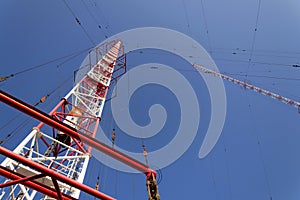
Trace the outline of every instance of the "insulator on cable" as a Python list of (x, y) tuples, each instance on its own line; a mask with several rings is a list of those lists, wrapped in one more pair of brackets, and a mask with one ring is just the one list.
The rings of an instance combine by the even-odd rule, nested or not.
[(146, 148), (144, 144), (144, 142), (142, 145), (144, 158), (145, 158), (146, 165), (148, 166), (147, 152)]
[(99, 182), (97, 182), (95, 188), (97, 190), (99, 190)]
[(144, 143), (142, 143), (143, 153), (146, 158), (147, 155), (147, 151), (145, 146)]
[(75, 18), (76, 22), (80, 25), (81, 25), (81, 23), (78, 18)]
[(2, 82), (8, 79), (10, 76), (2, 76), (4, 77), (0, 77), (0, 82)]
[(116, 136), (115, 131), (115, 130), (114, 128), (111, 136), (112, 143), (114, 146)]
[(47, 98), (49, 95), (50, 94), (48, 94), (44, 96), (39, 100), (41, 104), (42, 103), (45, 102)]

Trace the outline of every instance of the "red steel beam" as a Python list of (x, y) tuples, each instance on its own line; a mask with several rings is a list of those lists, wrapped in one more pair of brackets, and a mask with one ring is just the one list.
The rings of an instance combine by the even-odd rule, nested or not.
[(40, 174), (36, 175), (31, 176), (18, 179), (6, 182), (7, 183), (0, 184), (0, 188), (6, 187), (9, 186), (16, 184), (17, 184), (28, 181), (44, 177), (46, 175)]
[[(29, 187), (48, 196), (56, 199), (58, 198), (57, 193), (57, 192), (50, 188), (47, 188), (47, 186), (43, 186), (42, 184), (31, 181), (27, 181), (21, 184), (25, 185), (23, 186)], [(1, 166), (0, 167), (0, 175), (4, 177), (8, 178), (12, 180), (15, 180), (23, 178), (23, 177), (8, 169)], [(76, 200), (75, 198), (65, 195), (61, 197), (63, 198), (61, 199), (66, 200)]]
[(45, 123), (52, 127), (69, 135), (70, 136), (81, 140), (88, 145), (104, 153), (125, 164), (147, 175), (152, 174), (156, 177), (156, 172), (144, 164), (128, 156), (121, 152), (116, 150), (105, 144), (88, 135), (78, 132), (73, 128), (56, 119), (53, 118), (47, 114), (28, 104), (8, 94), (1, 90), (0, 91), (0, 101), (1, 101), (32, 117), (36, 118), (38, 120)]
[[(55, 105), (57, 106), (51, 110), (49, 114), (51, 117), (55, 111), (67, 101), (63, 98), (58, 104), (59, 105)], [(43, 124), (43, 122), (39, 123), (40, 124), (36, 127), (38, 128), (41, 128)]]
[(52, 181), (57, 192), (58, 198), (58, 200), (62, 200), (62, 193), (59, 187), (58, 183), (56, 179), (52, 177)]
[[(52, 177), (71, 186), (72, 187), (74, 187), (95, 197), (98, 198), (105, 200), (115, 200), (115, 199), (94, 189), (87, 186), (78, 182), (50, 169), (35, 162), (27, 158), (17, 154), (5, 148), (0, 146), (0, 154), (1, 154), (14, 160), (32, 168), (44, 174), (44, 175)], [(57, 197), (57, 192), (56, 195)]]

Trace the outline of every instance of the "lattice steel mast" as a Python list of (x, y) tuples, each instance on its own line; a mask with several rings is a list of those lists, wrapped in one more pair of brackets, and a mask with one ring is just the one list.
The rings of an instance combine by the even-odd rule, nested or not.
[(253, 85), (239, 80), (225, 75), (220, 73), (206, 68), (202, 66), (197, 64), (193, 64), (193, 66), (197, 69), (201, 70), (206, 73), (208, 73), (221, 78), (232, 82), (233, 83), (243, 86), (243, 87), (254, 91), (264, 95), (275, 99), (283, 103), (294, 106), (294, 107), (298, 108), (298, 111), (300, 111), (300, 102), (290, 99), (274, 93), (261, 88), (257, 87)]
[[(81, 190), (93, 194), (99, 198), (108, 199), (112, 198), (82, 184), (85, 176), (89, 160), (90, 160), (91, 147), (87, 147), (85, 142), (80, 137), (75, 137), (55, 127), (50, 128), (45, 126), (43, 121), (36, 127), (34, 127), (27, 137), (17, 146), (13, 153), (22, 156), (26, 161), (34, 161), (33, 165), (27, 166), (19, 156), (16, 160), (7, 158), (1, 163), (0, 174), (7, 178), (0, 186), (6, 189), (0, 192), (0, 199), (10, 198), (11, 199), (24, 199), (29, 200), (36, 199), (37, 191), (46, 195), (42, 199), (78, 199)], [(93, 49), (90, 53), (88, 66), (90, 70), (59, 103), (49, 114), (53, 118), (74, 131), (79, 132), (88, 136), (94, 139), (99, 123), (109, 86), (115, 71), (120, 75), (122, 71), (126, 72), (126, 58), (124, 52), (124, 48), (121, 41), (117, 40), (103, 44)], [(55, 172), (52, 176), (51, 171)]]

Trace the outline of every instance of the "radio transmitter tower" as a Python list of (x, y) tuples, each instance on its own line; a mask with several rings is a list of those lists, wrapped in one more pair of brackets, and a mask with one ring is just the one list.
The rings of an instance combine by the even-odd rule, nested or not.
[(0, 90), (0, 101), (5, 103), (41, 121), (13, 151), (0, 146), (0, 153), (6, 157), (0, 166), (0, 175), (5, 177), (5, 181), (0, 184), (0, 199), (25, 200), (41, 199), (46, 200), (54, 199), (67, 200), (79, 199), (80, 191), (90, 194), (96, 198), (110, 200), (115, 199), (97, 190), (83, 184), (88, 165), (91, 155), (91, 149), (94, 148), (128, 165), (145, 174), (149, 200), (159, 200), (158, 190), (156, 180), (156, 172), (152, 170), (142, 163), (96, 140), (95, 137), (105, 102), (110, 82), (126, 72), (126, 58), (123, 45), (120, 40), (115, 40), (96, 47), (89, 52), (89, 64), (82, 67), (88, 67), (91, 69), (55, 107), (49, 114), (47, 114), (28, 104)]

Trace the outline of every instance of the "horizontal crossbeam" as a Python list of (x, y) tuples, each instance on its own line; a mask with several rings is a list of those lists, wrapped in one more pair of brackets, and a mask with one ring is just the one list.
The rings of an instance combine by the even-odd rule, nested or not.
[[(105, 144), (88, 135), (77, 132), (75, 129), (43, 112), (32, 106), (0, 90), (0, 101), (7, 104), (28, 115), (35, 118), (40, 121), (76, 139), (80, 140), (91, 147), (96, 149), (127, 165), (143, 173), (148, 177), (152, 175), (156, 177), (156, 172), (144, 164)], [(49, 176), (56, 178), (58, 180), (83, 191), (97, 198), (108, 200), (113, 200), (113, 198), (102, 193), (98, 191), (67, 177), (56, 172), (39, 164), (2, 147), (0, 147), (0, 154), (1, 154), (21, 163)]]
[(73, 128), (60, 121), (53, 118), (49, 115), (26, 103), (8, 94), (1, 90), (0, 91), (0, 101), (1, 101), (15, 108), (24, 113), (29, 115), (46, 124), (56, 129), (65, 133), (74, 138), (82, 141), (86, 144), (104, 153), (125, 164), (143, 173), (148, 174), (152, 174), (156, 175), (156, 172), (144, 164), (139, 161), (132, 158), (119, 151), (118, 151), (88, 135), (79, 133)]
[[(22, 184), (27, 187), (31, 188), (48, 196), (56, 199), (58, 198), (57, 193), (55, 190), (40, 183), (38, 183), (30, 180), (23, 183)], [(24, 177), (17, 173), (2, 166), (0, 166), (0, 176), (2, 176), (12, 180), (17, 180), (23, 178), (25, 178)], [(65, 194), (62, 197), (63, 200), (76, 200), (76, 199)]]

